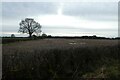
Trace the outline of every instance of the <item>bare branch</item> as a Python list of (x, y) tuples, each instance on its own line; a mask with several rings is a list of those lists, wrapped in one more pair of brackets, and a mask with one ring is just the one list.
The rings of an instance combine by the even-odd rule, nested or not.
[(20, 24), (19, 22), (20, 27), (18, 32), (26, 33), (30, 35), (28, 36), (31, 37), (33, 33), (38, 33), (36, 34), (41, 33), (41, 25), (37, 22), (33, 20), (35, 19), (29, 18), (25, 18), (25, 20), (21, 20)]

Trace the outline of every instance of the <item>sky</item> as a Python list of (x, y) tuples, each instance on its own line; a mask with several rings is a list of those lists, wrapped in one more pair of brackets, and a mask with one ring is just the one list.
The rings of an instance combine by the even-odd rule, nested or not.
[[(28, 36), (28, 34), (26, 34), (18, 33), (20, 21), (25, 19), (26, 18), (34, 18), (35, 21), (39, 22), (42, 26), (42, 32), (48, 34), (46, 35), (59, 36), (90, 36), (94, 35), (108, 37), (117, 37), (118, 35), (118, 2), (2, 2), (2, 35), (5, 36), (10, 36), (11, 34), (15, 34), (15, 36), (23, 37), (24, 36)], [(0, 24), (1, 26), (1, 22)]]

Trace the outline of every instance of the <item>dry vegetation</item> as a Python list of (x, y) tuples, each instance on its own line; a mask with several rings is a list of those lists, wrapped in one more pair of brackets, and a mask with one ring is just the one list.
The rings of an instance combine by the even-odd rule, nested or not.
[(67, 80), (65, 79), (74, 80), (89, 79), (94, 78), (94, 79), (98, 78), (114, 80), (119, 80), (120, 72), (120, 59), (118, 44), (118, 40), (109, 40), (91, 39), (40, 39), (42, 40), (24, 41), (16, 42), (7, 44), (3, 44), (3, 80), (23, 80), (21, 79), (28, 80)]

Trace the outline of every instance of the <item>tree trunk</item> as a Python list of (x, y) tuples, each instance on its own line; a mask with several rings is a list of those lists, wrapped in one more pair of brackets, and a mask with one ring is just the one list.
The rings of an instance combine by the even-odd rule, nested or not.
[(30, 32), (29, 35), (30, 39), (32, 36), (32, 34)]

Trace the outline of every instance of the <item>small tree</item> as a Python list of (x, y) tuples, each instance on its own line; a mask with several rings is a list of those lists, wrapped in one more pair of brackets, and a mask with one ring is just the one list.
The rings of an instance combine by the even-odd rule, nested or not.
[(11, 34), (11, 37), (14, 38), (16, 36), (13, 34)]
[(35, 33), (41, 33), (41, 25), (37, 22), (33, 20), (35, 19), (30, 18), (26, 18), (26, 19), (21, 21), (19, 24), (20, 25), (19, 32), (25, 33), (29, 34), (29, 37), (32, 37), (32, 34)]
[(47, 34), (43, 33), (42, 36), (43, 38), (47, 37)]

